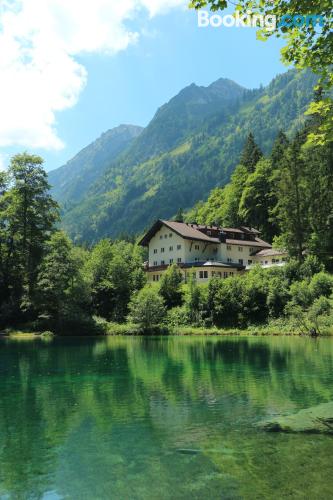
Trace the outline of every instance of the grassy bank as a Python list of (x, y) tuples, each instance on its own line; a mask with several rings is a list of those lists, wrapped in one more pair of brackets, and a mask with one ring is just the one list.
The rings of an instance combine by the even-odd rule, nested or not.
[[(160, 325), (148, 331), (144, 330), (137, 325), (132, 323), (120, 323), (108, 322), (96, 317), (99, 334), (95, 331), (88, 334), (85, 330), (81, 335), (75, 332), (75, 335), (69, 331), (61, 336), (125, 336), (148, 335), (164, 335), (187, 336), (210, 336), (214, 335), (221, 336), (300, 336), (309, 335), (308, 331), (304, 331), (301, 327), (291, 323), (279, 320), (267, 324), (259, 325), (255, 325), (244, 328), (230, 327), (232, 328), (223, 328), (199, 326), (190, 326), (186, 325), (172, 326)], [(33, 332), (27, 328), (21, 327), (20, 329), (10, 328), (0, 332), (0, 338), (5, 337), (13, 339), (21, 339), (50, 338), (56, 334), (49, 331), (39, 332)], [(333, 325), (328, 325), (320, 330), (320, 336), (333, 336)]]

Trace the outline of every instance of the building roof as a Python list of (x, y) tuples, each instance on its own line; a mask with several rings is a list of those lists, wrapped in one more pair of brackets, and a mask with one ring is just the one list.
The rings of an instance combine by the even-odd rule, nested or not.
[(150, 229), (140, 241), (139, 244), (146, 247), (150, 240), (163, 225), (174, 231), (177, 234), (181, 236), (186, 239), (194, 240), (198, 240), (210, 243), (220, 243), (218, 238), (211, 237), (205, 234), (189, 224), (179, 222), (162, 220), (157, 220)]
[[(220, 243), (219, 234), (223, 233), (226, 238), (225, 243), (233, 245), (246, 245), (256, 247), (271, 248), (270, 244), (262, 240), (258, 236), (259, 232), (255, 229), (246, 227), (236, 228), (226, 228), (214, 226), (206, 226), (193, 223), (186, 223), (158, 219), (140, 241), (139, 244), (143, 246), (147, 246), (152, 238), (160, 228), (164, 225), (185, 239), (202, 241), (204, 242), (216, 244)], [(240, 239), (228, 238), (228, 233), (235, 233), (230, 235), (243, 234), (245, 238), (247, 236), (252, 239)], [(210, 235), (206, 233), (209, 232), (214, 233)]]
[(226, 239), (226, 244), (244, 246), (257, 247), (271, 249), (271, 245), (263, 240), (257, 237), (253, 240), (246, 240)]
[(275, 256), (279, 256), (286, 255), (287, 253), (286, 251), (278, 250), (276, 249), (270, 248), (268, 249), (264, 249), (258, 252), (253, 254), (253, 255), (261, 257)]

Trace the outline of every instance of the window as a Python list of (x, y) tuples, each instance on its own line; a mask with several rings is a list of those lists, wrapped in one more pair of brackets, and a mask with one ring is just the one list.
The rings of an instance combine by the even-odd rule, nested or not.
[(234, 276), (234, 272), (230, 272), (229, 275), (230, 276)]
[(173, 258), (170, 258), (169, 261), (170, 264), (174, 263), (173, 262)]
[(202, 279), (203, 279), (203, 271), (199, 271), (199, 278)]
[(172, 233), (169, 233), (169, 238), (173, 237), (172, 236)]
[(197, 257), (195, 257), (195, 262), (199, 261), (199, 258)]
[(163, 239), (163, 235), (160, 235), (160, 239)]
[(243, 241), (244, 239), (244, 234), (240, 234), (242, 235), (240, 236)]
[(161, 253), (164, 253), (164, 249), (165, 250), (163, 246), (161, 249)]
[(161, 265), (164, 265), (165, 263), (165, 261), (163, 260), (161, 260)]
[(204, 278), (208, 278), (208, 271), (204, 271), (203, 274), (204, 272)]
[(238, 247), (239, 252), (243, 252), (243, 247)]
[(192, 272), (192, 277), (195, 278), (196, 278), (196, 272), (194, 272), (196, 271)]
[(230, 263), (232, 262), (232, 259), (231, 258), (227, 258), (227, 262)]
[(181, 245), (179, 243), (177, 246), (177, 250), (180, 250), (181, 249)]
[(199, 278), (202, 279), (207, 279), (208, 277), (208, 271), (199, 271)]
[(152, 277), (154, 282), (155, 280), (156, 282), (156, 276), (154, 275)]
[(178, 264), (179, 262), (180, 264), (182, 260), (179, 256), (177, 259)]
[(252, 260), (248, 260), (248, 265), (251, 265), (253, 263)]
[(217, 274), (220, 279), (221, 277), (221, 272), (217, 272), (216, 274)]
[(154, 261), (153, 264), (155, 266), (157, 266), (157, 261)]
[(238, 260), (239, 264), (243, 265), (243, 259), (240, 259)]
[(165, 233), (164, 238), (167, 238), (169, 236), (166, 234)]
[(231, 249), (231, 245), (227, 245), (227, 251), (231, 251), (232, 247)]
[(215, 275), (215, 271), (211, 271), (213, 272), (211, 274), (213, 278)]
[(173, 246), (170, 246), (169, 249), (169, 251), (173, 251)]
[(154, 249), (153, 253), (156, 254), (157, 253), (157, 249)]
[(223, 274), (224, 278), (227, 278), (228, 276), (228, 272), (224, 272)]
[(200, 248), (200, 246), (199, 245), (195, 245), (195, 250), (199, 250)]
[(211, 234), (211, 230), (208, 230), (207, 233), (207, 235), (211, 236), (212, 232)]
[(269, 264), (268, 263), (268, 261), (265, 261), (265, 265)]

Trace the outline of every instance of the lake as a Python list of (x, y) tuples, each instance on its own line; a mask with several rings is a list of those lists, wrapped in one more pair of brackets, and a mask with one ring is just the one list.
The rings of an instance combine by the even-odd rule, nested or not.
[(266, 433), (256, 428), (256, 423), (272, 415), (292, 413), (306, 407), (333, 400), (333, 339), (318, 339), (283, 337), (227, 338), (217, 337), (167, 337), (163, 338), (125, 337), (100, 338), (56, 338), (52, 340), (0, 340), (0, 499), (8, 499), (232, 499), (325, 499), (333, 498), (333, 476), (332, 472), (333, 436)]

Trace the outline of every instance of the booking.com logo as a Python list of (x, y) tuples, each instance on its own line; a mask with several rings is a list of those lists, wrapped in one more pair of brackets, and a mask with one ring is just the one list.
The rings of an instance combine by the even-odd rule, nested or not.
[(323, 15), (290, 15), (288, 14), (284, 15), (278, 20), (277, 16), (273, 15), (252, 14), (251, 12), (244, 14), (239, 13), (222, 15), (218, 14), (211, 14), (207, 11), (202, 10), (198, 12), (198, 28), (211, 27), (216, 28), (224, 26), (225, 27), (259, 27), (264, 28), (268, 31), (273, 31), (277, 28), (290, 28), (306, 26), (324, 26), (325, 22)]

